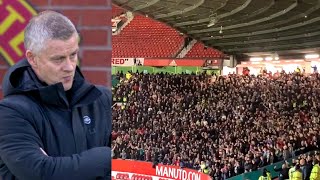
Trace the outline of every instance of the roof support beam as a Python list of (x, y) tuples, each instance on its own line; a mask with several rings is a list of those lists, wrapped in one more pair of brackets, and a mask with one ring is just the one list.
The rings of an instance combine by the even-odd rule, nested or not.
[(316, 36), (320, 35), (320, 31), (316, 32), (315, 32), (304, 34), (295, 35), (291, 36), (287, 36), (276, 38), (267, 39), (251, 40), (243, 42), (230, 42), (218, 43), (214, 43), (215, 46), (223, 46), (240, 45), (245, 45), (257, 43), (262, 43), (275, 42), (287, 40), (291, 40), (305, 38)]
[[(227, 13), (221, 14), (216, 17), (217, 18), (219, 19), (224, 18), (228, 16), (230, 16), (239, 12), (246, 8), (251, 2), (253, 0), (247, 0), (244, 4), (231, 11)], [(212, 19), (210, 18), (204, 18), (206, 19), (202, 19), (197, 21), (188, 21), (180, 23), (175, 24), (175, 27), (185, 26), (188, 25), (192, 25), (201, 23), (208, 22)]]
[(206, 40), (223, 39), (233, 38), (242, 37), (246, 37), (250, 36), (266, 34), (270, 33), (274, 33), (283, 31), (304, 26), (320, 21), (320, 17), (317, 17), (304, 22), (302, 22), (295, 24), (279, 28), (265, 30), (252, 32), (247, 33), (233, 34), (229, 35), (225, 35), (222, 37), (209, 37), (203, 38), (200, 40)]
[(133, 11), (137, 11), (148, 7), (153, 5), (160, 1), (161, 0), (150, 0), (152, 1), (148, 1), (146, 4), (138, 6), (133, 9)]
[[(267, 46), (259, 47), (251, 47), (235, 48), (225, 49), (226, 51), (231, 52), (240, 52), (244, 53), (249, 52), (272, 51), (278, 50), (279, 49), (283, 50), (292, 49), (299, 49), (303, 48), (316, 46), (320, 45), (320, 41), (310, 41), (312, 42), (308, 42), (292, 44), (277, 45), (275, 44)], [(224, 49), (223, 46), (222, 49)]]
[[(290, 11), (296, 7), (297, 7), (298, 3), (296, 2), (294, 3), (284, 10), (282, 10), (270, 16), (255, 20), (250, 22), (238, 24), (223, 27), (224, 30), (228, 30), (238, 28), (249, 26), (250, 26), (267, 21), (268, 21), (275, 18), (285, 14)], [(190, 31), (189, 34), (202, 33), (215, 31), (219, 31), (220, 28), (206, 28), (208, 29), (198, 30)]]
[(163, 14), (157, 15), (153, 18), (157, 19), (169, 17), (182, 14), (188, 12), (197, 8), (203, 4), (205, 0), (198, 0), (198, 2), (192, 6), (190, 6), (184, 9), (179, 11), (175, 11), (167, 14)]

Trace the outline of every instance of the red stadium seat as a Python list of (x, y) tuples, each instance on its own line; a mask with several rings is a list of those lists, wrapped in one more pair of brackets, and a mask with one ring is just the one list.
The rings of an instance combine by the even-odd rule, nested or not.
[(119, 35), (114, 35), (112, 38), (113, 49), (112, 56), (115, 57), (173, 57), (182, 47), (184, 43), (184, 37), (179, 34), (179, 32), (166, 25), (162, 23), (146, 17), (139, 15), (137, 15), (121, 32)]
[(191, 58), (202, 57), (219, 57), (223, 55), (223, 53), (215, 49), (209, 47), (205, 49), (205, 47), (203, 43), (197, 42), (186, 55), (185, 57)]

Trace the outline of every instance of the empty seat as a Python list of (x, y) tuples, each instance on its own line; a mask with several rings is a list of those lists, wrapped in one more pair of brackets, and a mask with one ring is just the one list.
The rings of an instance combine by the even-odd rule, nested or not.
[(177, 31), (166, 25), (162, 23), (146, 17), (145, 16), (137, 15), (133, 19), (121, 32), (121, 33), (112, 37), (113, 49), (114, 52), (112, 54), (113, 57), (123, 57), (123, 53), (127, 55), (126, 57), (134, 56), (135, 57), (171, 57), (177, 53), (183, 45), (184, 41), (184, 37)]
[(200, 57), (218, 57), (223, 56), (223, 53), (213, 48), (209, 47), (205, 48), (204, 44), (200, 43), (202, 42), (197, 42), (188, 52), (185, 57), (191, 58)]

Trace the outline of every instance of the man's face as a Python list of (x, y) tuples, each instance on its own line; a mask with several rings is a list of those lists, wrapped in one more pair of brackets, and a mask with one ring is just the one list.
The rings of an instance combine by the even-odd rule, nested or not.
[(73, 82), (75, 72), (78, 59), (77, 54), (79, 49), (78, 44), (78, 35), (74, 34), (70, 39), (66, 40), (48, 40), (45, 46), (42, 51), (37, 54), (33, 54), (33, 53), (27, 50), (26, 56), (28, 57), (28, 60), (39, 79), (49, 85), (55, 84), (61, 82), (63, 85), (65, 91), (71, 89)]

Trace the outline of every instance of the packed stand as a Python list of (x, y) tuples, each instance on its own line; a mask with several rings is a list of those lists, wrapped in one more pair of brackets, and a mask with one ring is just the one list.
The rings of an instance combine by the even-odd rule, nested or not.
[(314, 74), (310, 76), (305, 76), (298, 73), (292, 74), (281, 73), (276, 76), (248, 76), (238, 75), (220, 76), (203, 74), (199, 75), (182, 75), (132, 73), (132, 77), (128, 80), (124, 74), (118, 74), (121, 80), (120, 84), (113, 89), (113, 102), (123, 102), (118, 106), (113, 106), (113, 158), (133, 159), (173, 165), (205, 171), (215, 179), (224, 179), (247, 172), (255, 171), (262, 167), (318, 148), (320, 141), (319, 133), (320, 126), (319, 122), (320, 102), (320, 74)]

